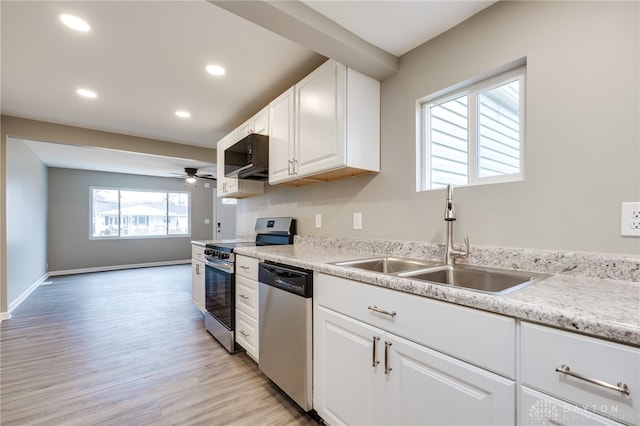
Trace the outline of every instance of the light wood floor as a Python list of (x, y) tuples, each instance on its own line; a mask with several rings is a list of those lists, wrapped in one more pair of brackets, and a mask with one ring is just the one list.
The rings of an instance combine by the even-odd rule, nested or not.
[(12, 313), (12, 318), (0, 324), (0, 423), (4, 425), (317, 425), (263, 375), (246, 354), (230, 355), (205, 331), (201, 315), (191, 302), (191, 265), (172, 266), (96, 273), (51, 278), (52, 284), (41, 286)]

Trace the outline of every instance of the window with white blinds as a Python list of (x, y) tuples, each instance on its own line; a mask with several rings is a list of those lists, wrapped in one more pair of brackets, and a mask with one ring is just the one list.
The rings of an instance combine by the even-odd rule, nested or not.
[(463, 87), (432, 99), (428, 97), (420, 103), (422, 127), (419, 155), (418, 191), (444, 187), (449, 184), (459, 186), (522, 180), (524, 159), (524, 87), (525, 69), (520, 68)]

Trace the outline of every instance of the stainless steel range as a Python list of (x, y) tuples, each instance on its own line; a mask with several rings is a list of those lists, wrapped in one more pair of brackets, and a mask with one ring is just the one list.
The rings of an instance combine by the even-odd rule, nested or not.
[(226, 240), (212, 241), (206, 243), (205, 254), (206, 271), (205, 276), (205, 327), (229, 352), (234, 353), (242, 350), (235, 342), (235, 258), (234, 249), (238, 247), (292, 244), (296, 229), (296, 220), (290, 217), (272, 217), (270, 218), (258, 218), (255, 227), (256, 237), (255, 241)]

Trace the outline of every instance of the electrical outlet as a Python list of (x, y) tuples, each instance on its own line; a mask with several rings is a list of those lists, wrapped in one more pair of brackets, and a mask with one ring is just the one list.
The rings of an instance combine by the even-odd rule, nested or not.
[(322, 226), (322, 218), (321, 214), (315, 214), (315, 228), (321, 228)]
[(360, 212), (354, 212), (353, 215), (353, 229), (357, 230), (362, 229), (362, 213)]
[(640, 202), (623, 202), (621, 206), (621, 236), (640, 236)]

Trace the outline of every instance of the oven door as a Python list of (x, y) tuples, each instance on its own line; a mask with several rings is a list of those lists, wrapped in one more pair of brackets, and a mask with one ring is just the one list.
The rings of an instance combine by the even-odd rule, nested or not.
[(205, 307), (207, 312), (230, 331), (234, 331), (235, 293), (235, 278), (232, 264), (225, 262), (221, 262), (209, 259), (205, 259), (205, 263), (206, 267), (205, 272)]
[(209, 259), (205, 258), (205, 325), (206, 330), (231, 353), (242, 351), (241, 347), (235, 343), (235, 283), (234, 264), (214, 259)]

